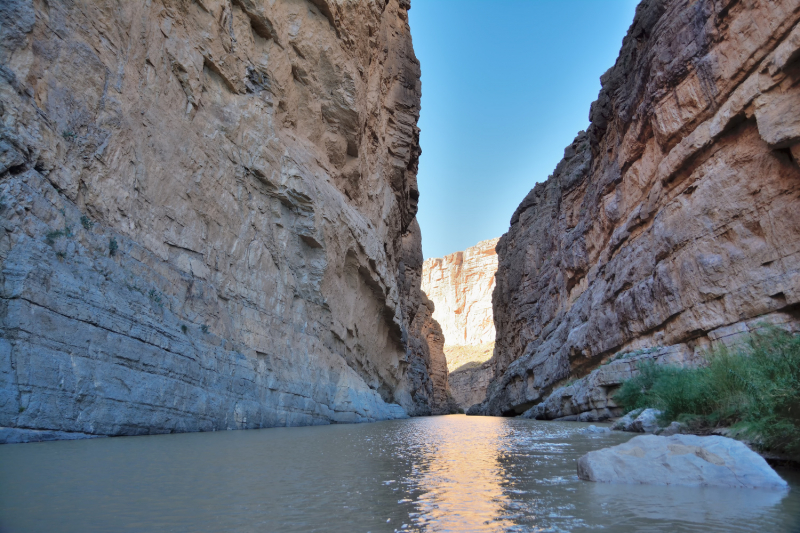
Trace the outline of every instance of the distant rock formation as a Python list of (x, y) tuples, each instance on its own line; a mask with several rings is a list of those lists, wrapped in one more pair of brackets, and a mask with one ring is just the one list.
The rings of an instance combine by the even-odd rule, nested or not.
[(412, 328), (417, 312), (429, 313), (419, 289), (422, 258), (416, 214), (419, 146), (420, 68), (412, 47), (406, 0), (303, 1), (229, 0), (121, 2), (4, 0), (0, 5), (0, 303), (0, 424), (5, 441), (91, 435), (124, 435), (366, 421), (434, 413), (445, 392), (438, 352), (422, 347), (432, 322)]
[(445, 337), (445, 345), (472, 346), (495, 341), (495, 330), (491, 298), (495, 285), (494, 275), (497, 269), (497, 258), (495, 247), (499, 239), (484, 240), (463, 251), (453, 253), (442, 258), (433, 258), (424, 260), (422, 274), (422, 290), (436, 305), (434, 317), (441, 324)]
[(491, 299), (495, 284), (494, 274), (497, 268), (497, 256), (495, 250), (498, 238), (479, 242), (476, 246), (439, 258), (428, 259), (423, 263), (422, 278), (422, 290), (435, 304), (434, 318), (441, 324), (445, 340), (444, 350), (450, 372), (449, 384), (452, 394), (459, 406), (465, 409), (485, 398), (486, 388), (492, 376), (491, 368), (485, 362), (491, 358), (494, 349), (495, 331)]
[(465, 364), (450, 372), (448, 380), (451, 393), (458, 406), (465, 411), (471, 407), (482, 402), (486, 399), (487, 389), (494, 376), (493, 367), (490, 360), (482, 362), (475, 361)]
[[(800, 320), (800, 22), (800, 0), (710, 1), (642, 0), (615, 65), (601, 77), (602, 89), (590, 112), (591, 126), (577, 136), (548, 180), (535, 186), (512, 215), (510, 228), (497, 245), (499, 264), (493, 302), (497, 337), (493, 379), (487, 400), (472, 413), (518, 415), (545, 399), (556, 385), (585, 375), (615, 353), (660, 346), (691, 357), (725, 331), (746, 331), (753, 319)], [(575, 412), (591, 405), (578, 400)], [(554, 416), (563, 409), (546, 407)]]

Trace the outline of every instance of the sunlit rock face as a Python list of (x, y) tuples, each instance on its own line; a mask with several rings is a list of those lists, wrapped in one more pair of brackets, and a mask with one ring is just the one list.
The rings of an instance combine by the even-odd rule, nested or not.
[(1, 322), (0, 355), (0, 426), (74, 434), (115, 435), (365, 421), (430, 413), (440, 380), (431, 382), (430, 363), (412, 349), (410, 326), (423, 303), (419, 290), (421, 251), (416, 217), (420, 69), (412, 48), (405, 0), (223, 0), (122, 2), (5, 0), (0, 7), (0, 198)]
[(800, 296), (800, 59), (800, 0), (734, 2), (730, 1), (644, 0), (639, 6), (616, 63), (601, 79), (603, 87), (590, 112), (591, 126), (579, 134), (547, 182), (536, 185), (513, 214), (510, 228), (497, 245), (499, 263), (493, 300), (497, 343), (488, 400), (472, 412), (491, 414), (518, 414), (543, 400), (556, 384), (584, 375), (617, 352), (673, 346), (677, 353), (694, 354), (725, 332), (746, 330), (754, 318), (797, 321)]
[(447, 346), (462, 345), (471, 346), (495, 341), (495, 328), (493, 319), (491, 298), (495, 283), (494, 275), (497, 269), (497, 257), (495, 249), (498, 239), (491, 239), (479, 243), (463, 251), (454, 253), (441, 258), (432, 258), (424, 261), (422, 275), (422, 290), (437, 305), (433, 316), (441, 324), (445, 337), (445, 342)]
[(443, 258), (434, 258), (424, 261), (422, 273), (422, 290), (436, 304), (433, 316), (441, 325), (445, 340), (444, 352), (447, 357), (447, 365), (451, 373), (449, 378), (450, 388), (455, 401), (464, 409), (482, 401), (486, 395), (486, 388), (492, 376), (491, 368), (484, 364), (492, 356), (495, 334), (491, 297), (495, 286), (495, 273), (497, 269), (497, 256), (495, 250), (498, 238), (481, 242), (461, 252), (448, 255)]

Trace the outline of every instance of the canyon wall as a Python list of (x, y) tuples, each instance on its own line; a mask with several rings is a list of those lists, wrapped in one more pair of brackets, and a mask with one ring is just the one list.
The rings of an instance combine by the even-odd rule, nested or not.
[(416, 213), (420, 94), (420, 67), (413, 51), (407, 17), (408, 0), (148, 0), (143, 2), (7, 0), (0, 4), (0, 392), (0, 434), (6, 440), (155, 433), (366, 421), (432, 413), (443, 393), (441, 370), (411, 326), (419, 310), (429, 314), (419, 287), (422, 259)]
[(494, 275), (497, 269), (497, 256), (495, 250), (498, 238), (479, 242), (474, 246), (441, 258), (429, 258), (423, 263), (422, 278), (422, 290), (435, 303), (436, 309), (434, 316), (441, 326), (445, 336), (445, 345), (465, 345), (470, 346), (495, 341), (495, 329), (492, 311), (492, 295), (495, 285)]
[(457, 404), (464, 410), (486, 398), (486, 388), (492, 377), (491, 367), (485, 363), (492, 356), (495, 338), (495, 330), (492, 308), (492, 295), (495, 285), (495, 273), (497, 269), (497, 255), (494, 249), (499, 239), (489, 239), (460, 252), (453, 253), (442, 258), (433, 258), (425, 260), (422, 271), (422, 290), (435, 304), (434, 319), (441, 325), (445, 340), (444, 351), (450, 373), (449, 384), (452, 395)]
[[(584, 376), (617, 353), (652, 349), (688, 361), (729, 332), (745, 333), (763, 321), (794, 325), (800, 318), (800, 98), (800, 0), (642, 0), (615, 65), (601, 77), (602, 89), (590, 112), (590, 127), (575, 138), (548, 181), (536, 185), (513, 214), (509, 231), (499, 240), (497, 284), (493, 297), (497, 342), (492, 363), (494, 375), (486, 401), (470, 412), (497, 415), (516, 415), (543, 401), (556, 385)], [(565, 411), (547, 406), (532, 414), (550, 417)], [(593, 408), (581, 399), (570, 414)]]

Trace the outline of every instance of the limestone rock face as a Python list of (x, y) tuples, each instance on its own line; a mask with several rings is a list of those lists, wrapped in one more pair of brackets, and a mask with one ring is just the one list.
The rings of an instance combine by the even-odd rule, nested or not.
[[(639, 366), (648, 363), (681, 367), (695, 367), (705, 363), (705, 359), (699, 348), (691, 349), (685, 343), (670, 346), (619, 352), (613, 355), (586, 376), (555, 387), (545, 400), (533, 406), (520, 416), (527, 418), (549, 420), (560, 419), (564, 420), (591, 421), (603, 420), (624, 414), (622, 409), (613, 399), (621, 384), (639, 374)], [(740, 323), (734, 328), (725, 327), (710, 331), (707, 336), (713, 341), (734, 348), (749, 335), (765, 327), (783, 328), (792, 331), (796, 329), (795, 317), (787, 313), (777, 312)], [(635, 431), (629, 427), (624, 426), (626, 419), (631, 424), (635, 419), (628, 416), (618, 421), (619, 429)]]
[(557, 383), (585, 375), (616, 352), (674, 345), (690, 354), (713, 342), (712, 332), (743, 330), (748, 321), (781, 312), (797, 323), (800, 298), (800, 114), (800, 0), (710, 1), (642, 0), (614, 67), (601, 77), (603, 89), (590, 111), (591, 126), (575, 138), (549, 180), (534, 187), (512, 216), (510, 230), (498, 241), (497, 285), (493, 297), (497, 344), (493, 361), (494, 377), (485, 403), (474, 412), (489, 414), (520, 414), (545, 398)]
[(492, 366), (489, 360), (482, 362), (475, 362), (467, 364), (451, 372), (448, 379), (450, 390), (454, 400), (460, 408), (466, 411), (475, 405), (479, 404), (485, 400), (487, 388), (491, 382), (494, 375)]
[(480, 242), (476, 245), (465, 250), (448, 255), (443, 258), (432, 258), (424, 261), (422, 277), (422, 290), (434, 303), (436, 307), (434, 318), (441, 324), (445, 337), (445, 345), (468, 346), (494, 342), (495, 334), (492, 305), (492, 295), (495, 285), (495, 273), (497, 269), (497, 256), (495, 250), (498, 238)]
[(669, 437), (649, 435), (634, 438), (621, 445), (590, 452), (579, 459), (577, 468), (579, 478), (595, 482), (693, 486), (702, 487), (706, 486), (736, 488), (754, 488), (778, 490), (788, 489), (788, 485), (767, 463), (764, 459), (741, 442), (729, 438), (717, 436), (701, 437), (690, 435), (676, 435)]
[(415, 346), (411, 325), (420, 306), (421, 248), (416, 220), (420, 69), (412, 48), (405, 0), (223, 0), (122, 2), (5, 0), (0, 7), (0, 394), (0, 426), (35, 435), (118, 435), (377, 420), (431, 412), (443, 386)]
[(449, 372), (446, 357), (444, 351), (444, 338), (440, 325), (433, 317), (435, 306), (423, 292), (421, 305), (414, 317), (411, 327), (411, 344), (413, 357), (411, 375), (419, 377), (419, 383), (414, 383), (412, 389), (417, 404), (429, 406), (431, 415), (449, 414), (457, 411), (458, 406), (452, 398), (448, 381)]
[(441, 324), (445, 340), (444, 352), (447, 358), (447, 365), (450, 371), (449, 386), (453, 397), (458, 406), (465, 410), (486, 398), (486, 388), (493, 377), (492, 368), (487, 362), (493, 355), (495, 332), (491, 299), (495, 284), (494, 275), (497, 269), (497, 256), (495, 250), (498, 238), (481, 242), (461, 252), (457, 252), (441, 258), (428, 259), (423, 263), (422, 278), (422, 290), (435, 304), (434, 319)]

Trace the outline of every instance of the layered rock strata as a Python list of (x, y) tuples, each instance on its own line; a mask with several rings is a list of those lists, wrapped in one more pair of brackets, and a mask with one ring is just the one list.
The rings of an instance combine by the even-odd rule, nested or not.
[(422, 290), (435, 304), (434, 318), (441, 324), (446, 343), (444, 348), (450, 372), (449, 384), (452, 395), (459, 407), (465, 409), (485, 399), (487, 386), (493, 376), (491, 367), (485, 362), (492, 357), (495, 335), (491, 296), (495, 286), (495, 273), (497, 269), (497, 257), (495, 249), (498, 239), (490, 239), (459, 252), (440, 258), (429, 259), (424, 262), (422, 274)]
[(583, 376), (618, 352), (668, 346), (687, 354), (713, 341), (711, 333), (722, 328), (741, 328), (752, 319), (779, 312), (797, 322), (800, 297), (800, 97), (800, 1), (644, 0), (639, 6), (615, 66), (601, 77), (602, 89), (590, 112), (591, 127), (577, 136), (550, 178), (529, 193), (511, 218), (511, 227), (497, 245), (499, 263), (493, 303), (497, 342), (488, 399), (474, 413), (518, 415), (544, 399), (559, 381)]
[(444, 343), (445, 339), (439, 324), (433, 317), (435, 305), (422, 293), (423, 304), (417, 312), (411, 325), (411, 341), (412, 353), (416, 355), (412, 360), (412, 368), (420, 366), (414, 375), (419, 376), (429, 376), (429, 379), (414, 384), (415, 395), (424, 396), (421, 400), (429, 406), (433, 415), (457, 413), (459, 405), (453, 398), (449, 382), (449, 374), (447, 361), (444, 350)]
[(450, 390), (454, 400), (461, 410), (466, 411), (473, 406), (482, 402), (486, 399), (487, 389), (494, 376), (493, 368), (489, 360), (482, 362), (476, 362), (468, 363), (451, 372), (450, 372), (448, 381)]
[(614, 354), (610, 359), (584, 377), (555, 388), (544, 401), (535, 405), (520, 416), (525, 418), (587, 422), (604, 420), (623, 415), (623, 409), (612, 399), (622, 384), (638, 374), (640, 365), (648, 363), (681, 367), (694, 367), (706, 364), (705, 348), (713, 344), (721, 344), (734, 350), (751, 335), (766, 327), (782, 328), (791, 331), (800, 329), (795, 315), (777, 312), (765, 316), (709, 331), (704, 343), (697, 343), (692, 347), (685, 343), (664, 347), (659, 346)]
[(434, 303), (436, 307), (434, 318), (440, 323), (448, 346), (458, 345), (470, 346), (494, 342), (495, 334), (492, 305), (492, 295), (495, 285), (494, 275), (497, 269), (497, 256), (495, 249), (498, 239), (484, 240), (465, 250), (448, 255), (443, 258), (432, 258), (424, 261), (422, 275), (422, 290)]
[(408, 1), (275, 0), (224, 0), (121, 2), (8, 0), (0, 6), (0, 288), (0, 422), (7, 440), (24, 440), (25, 435), (119, 435), (365, 421), (431, 413), (441, 392), (442, 376), (431, 378), (430, 351), (420, 350), (411, 325), (418, 311), (428, 312), (418, 288), (421, 270), (416, 175), (419, 150), (420, 69), (412, 48), (407, 17)]

